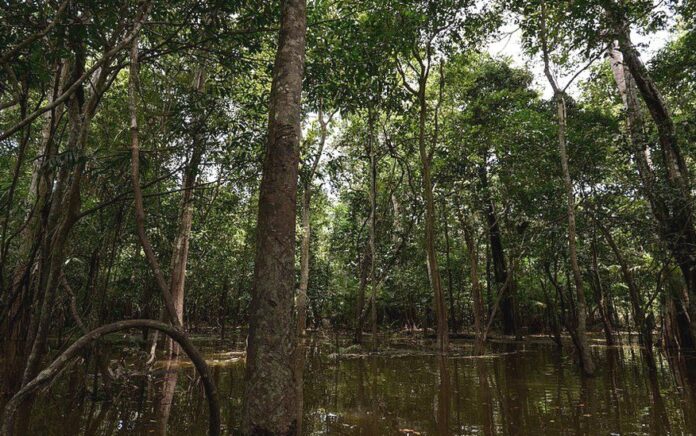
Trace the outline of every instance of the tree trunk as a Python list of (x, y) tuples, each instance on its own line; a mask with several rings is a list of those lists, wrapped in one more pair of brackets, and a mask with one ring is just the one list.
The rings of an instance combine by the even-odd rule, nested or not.
[(639, 338), (649, 367), (654, 370), (656, 366), (653, 350), (653, 337), (652, 337), (654, 326), (651, 321), (652, 317), (646, 317), (643, 307), (643, 303), (638, 286), (635, 281), (633, 274), (625, 258), (622, 254), (613, 237), (608, 229), (598, 222), (598, 226), (619, 263), (624, 280), (629, 290), (629, 295), (633, 314), (634, 322), (639, 334)]
[(422, 182), (423, 198), (425, 205), (425, 245), (429, 277), (433, 294), (433, 303), (436, 320), (437, 345), (440, 351), (446, 351), (449, 344), (447, 314), (442, 288), (440, 272), (437, 259), (435, 225), (435, 211), (431, 173), (431, 167), (432, 159), (426, 147), (426, 128), (427, 106), (425, 91), (427, 77), (420, 80), (418, 96), (419, 104), (419, 153), (422, 166)]
[(502, 236), (497, 215), (490, 191), (490, 186), (488, 178), (487, 164), (488, 152), (483, 152), (483, 162), (479, 168), (479, 177), (482, 189), (484, 209), (490, 243), (493, 270), (496, 286), (502, 293), (500, 304), (500, 309), (503, 320), (503, 333), (507, 335), (517, 335), (517, 326), (513, 291), (514, 287), (511, 281), (509, 286), (504, 286), (508, 281), (508, 272), (502, 240)]
[(250, 320), (245, 375), (245, 387), (243, 417), (243, 430), (245, 434), (295, 435), (298, 429), (297, 414), (298, 383), (295, 366), (296, 331), (292, 314), (295, 283), (295, 238), (296, 198), (301, 128), (301, 95), (305, 55), (306, 7), (304, 0), (282, 0), (279, 42), (275, 60), (269, 110), (268, 138), (259, 197), (254, 285), (250, 307)]
[(587, 375), (593, 375), (596, 367), (593, 362), (586, 332), (586, 301), (582, 278), (577, 258), (576, 243), (575, 202), (572, 183), (569, 170), (566, 143), (566, 107), (563, 92), (556, 92), (555, 98), (557, 107), (558, 125), (558, 144), (567, 202), (568, 240), (569, 255), (577, 299), (576, 304), (576, 327), (577, 345), (583, 372)]
[[(197, 179), (199, 166), (201, 162), (204, 149), (203, 137), (200, 133), (202, 121), (198, 120), (198, 124), (193, 128), (198, 130), (194, 135), (194, 140), (191, 157), (185, 169), (183, 184), (183, 192), (179, 212), (178, 229), (173, 246), (171, 262), (169, 288), (174, 304), (179, 324), (184, 325), (184, 304), (185, 280), (194, 208), (194, 187)], [(205, 84), (204, 72), (200, 70), (196, 73), (194, 86), (197, 93), (203, 92)], [(177, 356), (180, 350), (177, 344), (170, 337), (167, 348), (172, 356)]]
[(475, 238), (470, 223), (466, 222), (463, 216), (459, 216), (464, 233), (464, 236), (468, 253), (470, 268), (470, 275), (472, 287), (473, 308), (474, 316), (474, 326), (476, 337), (475, 351), (477, 354), (483, 351), (483, 332), (485, 320), (483, 301), (478, 273), (478, 252)]
[(597, 299), (598, 308), (602, 322), (605, 334), (606, 344), (609, 346), (615, 345), (615, 342), (613, 329), (607, 308), (605, 294), (598, 266), (596, 236), (593, 236), (593, 240), (591, 245), (592, 257), (592, 286), (595, 290), (595, 294)]
[(332, 115), (325, 121), (321, 102), (318, 113), (318, 118), (320, 125), (320, 137), (319, 149), (312, 162), (307, 178), (303, 184), (302, 211), (302, 229), (300, 281), (296, 304), (297, 314), (297, 331), (299, 337), (305, 335), (307, 312), (308, 296), (307, 294), (309, 281), (311, 229), (311, 206), (312, 184), (325, 144), (328, 135), (327, 126), (331, 119)]
[(449, 229), (446, 211), (445, 203), (443, 200), (442, 215), (442, 223), (444, 232), (445, 240), (446, 265), (448, 284), (447, 282), (449, 302), (449, 315), (452, 331), (456, 332), (458, 328), (456, 316), (456, 310), (453, 292), (453, 278), (451, 265)]
[[(610, 62), (616, 83), (626, 108), (626, 120), (633, 154), (641, 181), (644, 195), (648, 200), (658, 227), (659, 234), (674, 257), (683, 275), (688, 288), (689, 299), (693, 301), (696, 296), (696, 232), (693, 219), (693, 200), (689, 188), (690, 184), (688, 172), (677, 141), (671, 116), (662, 97), (648, 73), (630, 39), (629, 31), (621, 27), (619, 43), (621, 52), (611, 48), (610, 53)], [(660, 147), (665, 169), (662, 180), (659, 179), (650, 162), (648, 140), (645, 134), (645, 124), (636, 92), (640, 92), (658, 129)], [(689, 338), (684, 343), (693, 344), (696, 337), (696, 324), (689, 322), (679, 324), (682, 328), (681, 336)], [(690, 305), (687, 309), (692, 320), (696, 310)]]
[(358, 263), (359, 267), (359, 280), (358, 291), (356, 299), (355, 324), (354, 336), (353, 340), (355, 344), (362, 344), (362, 339), (365, 317), (364, 315), (365, 311), (365, 297), (370, 265), (372, 261), (368, 250), (368, 252), (364, 254)]
[(376, 294), (377, 290), (376, 271), (376, 263), (377, 259), (375, 235), (376, 233), (376, 207), (377, 185), (377, 167), (376, 150), (374, 132), (374, 114), (371, 107), (368, 112), (368, 151), (370, 163), (370, 191), (369, 195), (370, 205), (369, 230), (370, 264), (371, 317), (372, 337), (372, 350), (376, 349), (377, 343), (377, 313)]

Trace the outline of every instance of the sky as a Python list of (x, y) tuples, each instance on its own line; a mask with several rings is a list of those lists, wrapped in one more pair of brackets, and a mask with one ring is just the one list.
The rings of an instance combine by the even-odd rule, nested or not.
[[(493, 57), (504, 56), (510, 57), (514, 66), (528, 68), (534, 75), (536, 88), (540, 90), (544, 98), (552, 98), (553, 92), (544, 74), (542, 61), (540, 57), (533, 59), (523, 52), (521, 44), (521, 32), (513, 25), (508, 25), (501, 30), (502, 37), (488, 44), (487, 50)], [(632, 39), (639, 47), (644, 62), (648, 61), (669, 41), (670, 32), (666, 30), (645, 36), (633, 31)], [(568, 93), (575, 96), (578, 91), (577, 83), (587, 79), (590, 73), (588, 69), (575, 80), (574, 85), (569, 88)], [(602, 58), (596, 62), (603, 62)]]

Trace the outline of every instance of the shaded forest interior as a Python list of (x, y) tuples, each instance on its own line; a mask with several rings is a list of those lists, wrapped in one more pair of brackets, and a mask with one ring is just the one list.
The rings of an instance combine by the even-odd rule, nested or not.
[[(693, 173), (696, 162), (696, 2), (689, 0), (281, 0), (277, 1), (215, 0), (51, 0), (34, 2), (3, 2), (0, 7), (0, 434), (110, 434), (109, 420), (119, 423), (116, 432), (179, 434), (422, 434), (616, 432), (687, 433), (696, 429), (696, 232)], [(71, 414), (52, 392), (100, 407)], [(407, 386), (419, 386), (431, 407), (393, 399), (419, 396)], [(177, 400), (196, 405), (196, 415), (171, 413)], [(137, 408), (123, 398), (138, 384), (143, 400)], [(152, 408), (155, 428), (144, 426), (143, 403)], [(625, 420), (645, 407), (644, 422)], [(604, 415), (593, 428), (585, 418)], [(131, 417), (110, 416), (112, 406)], [(554, 407), (571, 415), (548, 413)]]

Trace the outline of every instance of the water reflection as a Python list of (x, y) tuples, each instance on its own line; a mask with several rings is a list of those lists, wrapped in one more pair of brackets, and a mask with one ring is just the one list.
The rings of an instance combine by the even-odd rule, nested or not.
[[(696, 428), (696, 418), (694, 358), (686, 356), (658, 357), (656, 370), (648, 370), (640, 352), (628, 347), (595, 348), (600, 373), (592, 379), (581, 378), (571, 357), (550, 346), (516, 344), (493, 347), (486, 356), (472, 357), (468, 351), (448, 356), (407, 354), (339, 357), (318, 351), (320, 347), (310, 343), (304, 364), (304, 407), (297, 410), (302, 416), (303, 434), (373, 435), (392, 434), (473, 434), (496, 435), (541, 434), (685, 434)], [(180, 360), (161, 363), (154, 374), (134, 370), (116, 380), (111, 398), (96, 388), (89, 375), (77, 366), (37, 400), (27, 434), (58, 435), (164, 434), (194, 436), (207, 434), (207, 407), (200, 382), (191, 366)], [(244, 362), (234, 353), (215, 353), (211, 352), (212, 370), (220, 393), (225, 434), (239, 434)]]

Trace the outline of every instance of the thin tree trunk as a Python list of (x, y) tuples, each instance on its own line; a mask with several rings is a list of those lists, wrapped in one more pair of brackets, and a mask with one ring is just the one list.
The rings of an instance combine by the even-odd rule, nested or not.
[[(200, 131), (203, 127), (202, 121), (198, 119), (198, 124), (193, 128), (197, 130), (194, 134), (194, 140), (191, 157), (186, 167), (183, 183), (183, 193), (180, 208), (177, 234), (173, 245), (171, 262), (169, 288), (174, 304), (179, 325), (184, 325), (184, 304), (185, 280), (194, 208), (194, 187), (198, 176), (198, 172), (205, 146)], [(197, 93), (202, 93), (205, 85), (204, 73), (201, 68), (195, 75), (194, 87)], [(174, 340), (169, 339), (167, 348), (172, 356), (177, 356), (180, 351)]]
[(609, 346), (615, 345), (615, 342), (613, 329), (607, 308), (605, 294), (598, 266), (597, 255), (597, 249), (596, 236), (593, 236), (593, 240), (591, 245), (592, 265), (592, 281), (596, 296), (599, 311), (605, 334), (606, 344)]
[(192, 343), (185, 333), (174, 327), (152, 320), (137, 319), (117, 322), (100, 327), (91, 331), (73, 343), (44, 370), (31, 380), (6, 403), (4, 410), (0, 435), (9, 436), (13, 435), (14, 417), (17, 410), (37, 389), (50, 383), (73, 358), (100, 338), (110, 333), (128, 329), (145, 327), (159, 330), (176, 340), (191, 359), (202, 380), (206, 396), (209, 403), (209, 435), (215, 436), (220, 434), (220, 409), (216, 389), (211, 377), (205, 360)]
[(476, 336), (475, 353), (480, 354), (483, 350), (484, 323), (486, 322), (478, 270), (478, 250), (472, 227), (469, 222), (468, 223), (461, 214), (460, 219), (464, 234), (469, 260), (472, 289), (474, 320), (474, 327)]
[(426, 83), (425, 79), (421, 79), (418, 93), (419, 105), (419, 152), (422, 168), (422, 187), (425, 206), (425, 247), (429, 277), (433, 294), (433, 303), (436, 320), (436, 327), (437, 345), (440, 351), (447, 351), (449, 344), (447, 315), (442, 288), (441, 278), (437, 259), (435, 223), (435, 210), (431, 170), (432, 160), (426, 146), (426, 128), (427, 106), (425, 93)]
[(626, 260), (610, 232), (604, 225), (597, 220), (597, 224), (604, 237), (619, 263), (621, 271), (629, 291), (629, 295), (635, 324), (639, 334), (639, 338), (649, 367), (654, 370), (656, 366), (653, 350), (653, 339), (652, 335), (654, 327), (653, 323), (649, 321), (652, 318), (646, 317), (643, 307), (643, 303), (638, 286), (635, 281), (633, 274)]
[(297, 332), (299, 337), (305, 334), (306, 326), (308, 297), (307, 293), (309, 284), (310, 264), (311, 220), (311, 208), (312, 182), (315, 176), (323, 151), (328, 134), (327, 126), (334, 114), (329, 115), (328, 120), (324, 120), (323, 106), (320, 102), (318, 114), (318, 119), (320, 126), (319, 149), (312, 162), (309, 173), (303, 184), (302, 211), (302, 229), (300, 281), (296, 304), (297, 314)]
[(575, 201), (572, 182), (568, 165), (568, 160), (566, 140), (566, 127), (567, 119), (565, 99), (565, 90), (560, 88), (551, 72), (549, 56), (549, 50), (546, 33), (546, 14), (545, 3), (542, 3), (542, 13), (540, 17), (542, 50), (544, 65), (544, 72), (554, 92), (554, 98), (557, 110), (558, 134), (558, 145), (567, 204), (568, 242), (569, 256), (577, 300), (575, 310), (575, 343), (578, 350), (582, 370), (585, 375), (594, 375), (595, 367), (589, 346), (586, 329), (586, 318), (587, 314), (586, 301), (581, 272), (578, 264), (576, 242)]
[(376, 349), (377, 343), (377, 309), (376, 294), (377, 290), (376, 273), (376, 266), (377, 258), (375, 237), (376, 231), (376, 207), (377, 185), (377, 170), (376, 147), (374, 133), (374, 115), (373, 110), (371, 107), (368, 111), (368, 150), (370, 165), (370, 191), (369, 195), (370, 205), (369, 230), (370, 263), (371, 313), (372, 341), (372, 350)]
[(559, 151), (564, 182), (564, 186), (567, 199), (568, 241), (569, 255), (576, 295), (576, 329), (577, 341), (583, 372), (587, 375), (593, 375), (595, 370), (587, 337), (586, 328), (586, 315), (587, 311), (585, 294), (580, 270), (577, 257), (576, 241), (575, 202), (572, 183), (569, 170), (566, 143), (566, 112), (565, 99), (563, 93), (557, 93), (555, 97), (557, 107), (558, 125), (559, 129), (558, 136)]
[(442, 223), (444, 232), (445, 240), (446, 265), (448, 284), (447, 282), (449, 302), (449, 315), (452, 331), (456, 333), (458, 326), (456, 316), (456, 311), (453, 290), (453, 280), (451, 262), (449, 229), (444, 201), (443, 200), (442, 213)]
[(295, 238), (296, 198), (301, 128), (301, 95), (305, 55), (306, 7), (304, 0), (282, 0), (279, 42), (275, 60), (269, 110), (268, 139), (260, 188), (254, 282), (251, 304), (245, 378), (243, 418), (243, 433), (248, 434), (294, 435), (298, 430), (297, 402), (301, 380), (296, 379), (296, 330), (292, 314), (295, 283)]

